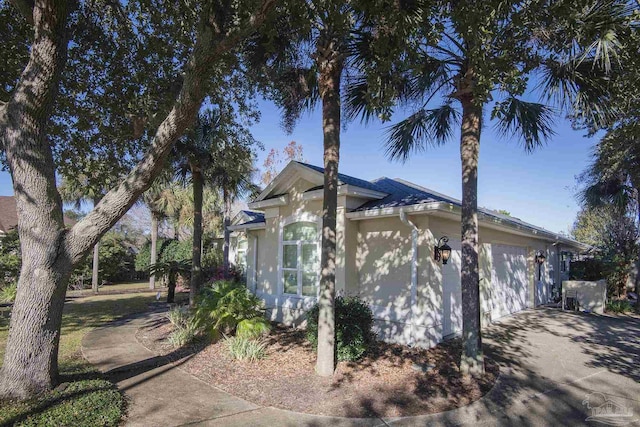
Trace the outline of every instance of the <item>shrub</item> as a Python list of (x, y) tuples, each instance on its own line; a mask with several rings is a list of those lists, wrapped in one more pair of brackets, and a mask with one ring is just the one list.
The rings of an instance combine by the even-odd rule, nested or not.
[(623, 313), (627, 312), (632, 311), (631, 303), (627, 300), (622, 299), (620, 300), (612, 300), (607, 303), (606, 308), (607, 312), (619, 313)]
[(238, 336), (234, 336), (225, 338), (225, 343), (231, 355), (237, 360), (244, 360), (252, 362), (264, 358), (266, 353), (266, 342), (262, 340), (250, 339)]
[(252, 294), (240, 283), (225, 280), (215, 282), (203, 288), (197, 300), (196, 305), (195, 317), (197, 325), (202, 328), (216, 340), (223, 334), (229, 335), (234, 333), (239, 323), (244, 320), (263, 318), (264, 314), (261, 300)]
[(196, 323), (194, 317), (187, 307), (175, 307), (168, 312), (167, 316), (174, 329), (168, 338), (169, 343), (175, 348), (178, 348), (183, 346), (194, 340), (198, 333), (198, 328)]
[[(354, 361), (358, 360), (364, 356), (374, 342), (374, 337), (372, 332), (373, 322), (373, 315), (371, 310), (365, 302), (356, 297), (337, 297), (335, 300), (335, 324), (338, 360), (343, 361)], [(316, 349), (317, 347), (318, 322), (319, 314), (319, 307), (317, 303), (307, 314), (307, 338)]]
[(7, 234), (0, 238), (0, 285), (5, 284), (10, 284), (18, 281), (21, 265), (20, 243), (18, 233), (16, 229), (12, 229)]
[(0, 302), (5, 303), (13, 303), (15, 300), (17, 292), (17, 283), (13, 282), (15, 283), (8, 284), (4, 286), (0, 290)]
[(592, 258), (594, 259), (587, 259), (580, 261), (570, 261), (570, 268), (569, 279), (572, 280), (596, 281), (605, 278), (608, 266), (603, 260)]
[(239, 322), (236, 329), (236, 336), (241, 338), (254, 339), (258, 338), (269, 333), (271, 329), (269, 322), (263, 317), (256, 317), (249, 319), (245, 319)]

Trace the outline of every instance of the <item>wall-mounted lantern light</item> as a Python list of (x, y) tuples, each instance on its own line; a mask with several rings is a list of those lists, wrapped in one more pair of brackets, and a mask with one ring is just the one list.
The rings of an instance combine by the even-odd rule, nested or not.
[(438, 243), (435, 248), (434, 255), (435, 262), (442, 260), (442, 265), (446, 265), (451, 255), (451, 247), (448, 246), (447, 243), (449, 241), (448, 237), (444, 236), (439, 239)]

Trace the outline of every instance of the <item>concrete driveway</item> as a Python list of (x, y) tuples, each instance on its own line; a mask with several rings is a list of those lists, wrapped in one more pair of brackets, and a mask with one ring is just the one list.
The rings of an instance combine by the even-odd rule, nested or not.
[[(640, 318), (615, 318), (566, 312), (546, 308), (522, 312), (492, 325), (484, 334), (485, 352), (501, 364), (501, 376), (496, 386), (482, 399), (468, 406), (440, 414), (396, 419), (381, 418), (359, 419), (314, 416), (257, 406), (203, 383), (178, 369), (182, 361), (171, 363), (165, 358), (154, 356), (136, 340), (135, 333), (140, 326), (157, 318), (158, 314), (149, 313), (115, 322), (108, 326), (91, 331), (83, 340), (83, 352), (86, 358), (112, 377), (129, 396), (130, 406), (126, 424), (133, 426), (157, 425), (162, 426), (198, 425), (209, 426), (358, 426), (499, 425), (509, 426), (640, 425)], [(398, 405), (397, 396), (389, 396), (390, 400)]]
[(484, 334), (485, 352), (500, 362), (503, 374), (498, 385), (483, 399), (468, 407), (437, 415), (387, 422), (391, 425), (544, 425), (563, 426), (586, 425), (640, 425), (640, 318), (620, 318), (565, 312), (555, 309), (543, 308), (522, 312), (494, 324)]

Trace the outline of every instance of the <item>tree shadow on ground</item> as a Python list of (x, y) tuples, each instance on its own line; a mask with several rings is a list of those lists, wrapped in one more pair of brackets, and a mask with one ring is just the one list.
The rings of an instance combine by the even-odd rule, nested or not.
[[(584, 402), (589, 393), (600, 390), (612, 390), (629, 403), (638, 390), (620, 391), (620, 384), (628, 379), (638, 385), (640, 373), (636, 368), (640, 361), (640, 318), (615, 318), (543, 308), (523, 312), (495, 323), (483, 332), (485, 356), (500, 365), (500, 377), (496, 385), (480, 400), (467, 407), (438, 414), (428, 415), (406, 423), (410, 425), (455, 425), (481, 423), (505, 425), (557, 425), (584, 424), (589, 414)], [(442, 378), (450, 384), (439, 385), (431, 378), (423, 378), (427, 393), (416, 385), (412, 396), (407, 397), (402, 389), (386, 388), (377, 389), (375, 399), (366, 396), (344, 404), (348, 416), (359, 417), (365, 415), (383, 417), (380, 407), (391, 404), (411, 414), (411, 399), (421, 395), (434, 400), (453, 397), (446, 392), (453, 382), (459, 381), (454, 370), (442, 372)], [(388, 420), (389, 425), (403, 425), (403, 420)], [(624, 376), (599, 375), (605, 371)], [(454, 399), (452, 403), (467, 404)], [(349, 381), (348, 375), (342, 381)]]

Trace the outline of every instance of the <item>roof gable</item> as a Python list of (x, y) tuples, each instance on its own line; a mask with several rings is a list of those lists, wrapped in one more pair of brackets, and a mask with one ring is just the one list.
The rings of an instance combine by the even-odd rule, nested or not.
[[(304, 179), (311, 184), (310, 190), (322, 188), (324, 184), (324, 168), (296, 161), (291, 161), (274, 179), (254, 201), (257, 202), (284, 195), (292, 188), (299, 179)], [(375, 183), (347, 175), (339, 173), (338, 178), (340, 185), (347, 185), (361, 188), (367, 190), (385, 193)]]

